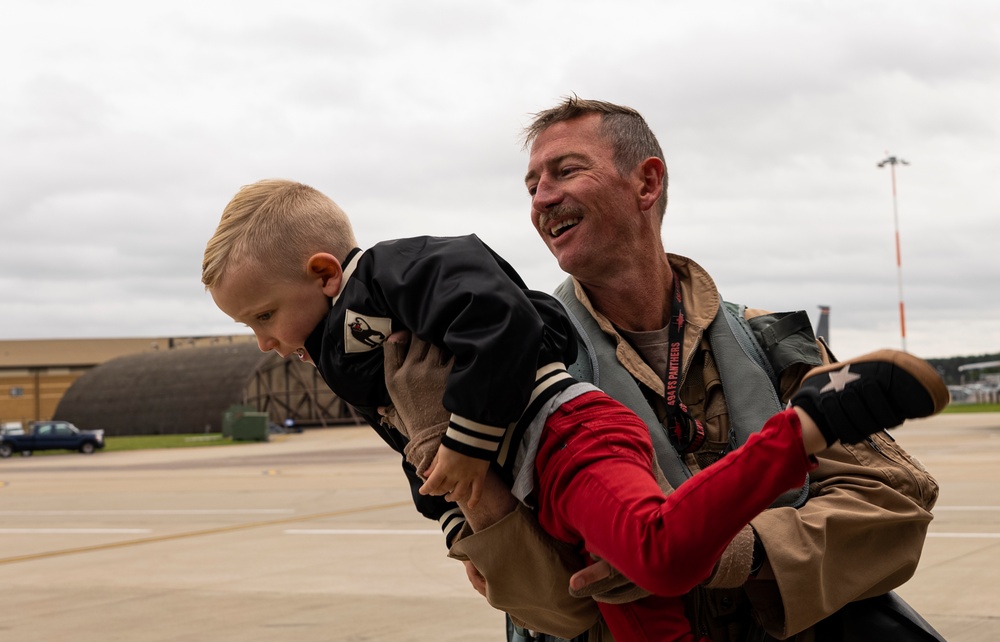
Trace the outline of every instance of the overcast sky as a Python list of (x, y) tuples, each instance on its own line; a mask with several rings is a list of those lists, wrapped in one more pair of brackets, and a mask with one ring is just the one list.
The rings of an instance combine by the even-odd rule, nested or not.
[(272, 176), (304, 181), (329, 194), (352, 216), (362, 246), (397, 236), (477, 233), (516, 267), (531, 287), (549, 291), (564, 277), (529, 223), (520, 132), (531, 116), (570, 93), (626, 104), (642, 112), (662, 142), (670, 174), (670, 203), (663, 232), (667, 250), (692, 257), (711, 272), (725, 299), (775, 310), (806, 309), (815, 323), (819, 305), (831, 305), (831, 343), (840, 358), (901, 343), (890, 170), (875, 167), (889, 152), (912, 163), (896, 170), (908, 349), (926, 358), (1000, 352), (1000, 204), (996, 190), (1000, 159), (1000, 3), (990, 0), (682, 2), (504, 1), (261, 2), (257, 0), (142, 2), (24, 0), (7, 4), (0, 25), (0, 222), (0, 339), (212, 335), (242, 330), (215, 308), (200, 282), (201, 255), (225, 205), (241, 185)]

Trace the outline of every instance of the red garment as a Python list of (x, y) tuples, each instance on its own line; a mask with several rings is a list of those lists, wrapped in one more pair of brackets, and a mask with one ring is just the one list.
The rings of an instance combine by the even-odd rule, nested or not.
[(546, 421), (535, 462), (540, 523), (545, 530), (559, 540), (580, 545), (585, 551), (605, 560), (653, 596), (626, 605), (599, 604), (605, 619), (617, 642), (642, 641), (695, 640), (680, 597), (710, 576), (717, 560), (734, 536), (783, 492), (800, 485), (807, 471), (813, 467), (801, 443), (801, 424), (791, 408), (771, 418), (760, 433), (665, 497), (654, 478), (652, 446), (646, 425), (628, 409), (598, 390), (578, 397), (560, 407)]

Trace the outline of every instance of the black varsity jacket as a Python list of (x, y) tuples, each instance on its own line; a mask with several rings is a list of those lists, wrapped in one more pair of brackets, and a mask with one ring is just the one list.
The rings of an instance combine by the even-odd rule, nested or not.
[(447, 349), (454, 357), (454, 366), (447, 383), (443, 406), (453, 414), (443, 443), (455, 451), (482, 459), (493, 459), (509, 425), (520, 417), (527, 405), (540, 367), (556, 362), (573, 363), (576, 353), (575, 331), (560, 303), (546, 293), (529, 290), (514, 269), (475, 235), (460, 237), (421, 237), (382, 242), (365, 251), (354, 249), (344, 263), (344, 278), (340, 294), (332, 300), (330, 313), (309, 336), (305, 346), (329, 387), (345, 401), (357, 407), (370, 408), (391, 403), (384, 382), (382, 344), (391, 332), (406, 328), (425, 341)]

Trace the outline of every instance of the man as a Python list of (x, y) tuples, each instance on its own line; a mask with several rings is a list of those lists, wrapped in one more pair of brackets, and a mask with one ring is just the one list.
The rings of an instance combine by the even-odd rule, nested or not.
[[(572, 275), (573, 294), (615, 345), (616, 359), (634, 379), (665, 426), (674, 415), (685, 465), (692, 471), (711, 464), (729, 444), (731, 410), (726, 399), (742, 383), (721, 377), (708, 328), (718, 313), (720, 297), (710, 276), (692, 260), (665, 253), (660, 231), (667, 203), (667, 173), (660, 146), (640, 115), (629, 108), (574, 97), (538, 115), (526, 131), (531, 150), (525, 183), (531, 198), (531, 222), (563, 270)], [(755, 616), (774, 637), (784, 638), (801, 632), (853, 600), (885, 593), (907, 580), (916, 568), (938, 489), (933, 478), (890, 439), (877, 435), (864, 445), (835, 447), (823, 453), (819, 469), (812, 473), (808, 500), (803, 506), (774, 508), (762, 514), (727, 548), (705, 590), (690, 597), (698, 624), (711, 630), (713, 640), (742, 639)], [(806, 358), (801, 363), (778, 363), (781, 400), (786, 401), (812, 363)], [(688, 412), (670, 411), (671, 386), (666, 384), (671, 346), (681, 354), (679, 399)], [(687, 324), (682, 339), (672, 343), (669, 331), (679, 285)]]
[[(680, 452), (680, 479), (713, 463), (729, 450), (762, 401), (772, 397), (776, 408), (789, 399), (807, 370), (830, 358), (800, 317), (751, 311), (745, 313), (769, 357), (760, 371), (774, 369), (773, 379), (757, 377), (730, 350), (719, 324), (727, 322), (712, 278), (692, 260), (664, 253), (660, 230), (666, 206), (667, 172), (659, 144), (638, 112), (611, 104), (572, 98), (553, 109), (540, 113), (526, 132), (531, 151), (525, 183), (532, 198), (531, 221), (560, 266), (574, 277), (560, 295), (583, 324), (585, 344), (610, 344), (602, 372), (616, 396), (624, 390), (614, 378), (625, 379), (637, 392), (626, 403), (647, 420), (652, 436), (670, 434), (669, 444), (657, 444), (657, 458), (666, 471), (672, 460), (660, 451)], [(865, 444), (826, 450), (804, 494), (760, 515), (733, 540), (702, 587), (689, 595), (689, 613), (696, 630), (716, 641), (763, 639), (763, 632), (751, 630), (758, 620), (772, 636), (783, 638), (802, 633), (849, 602), (887, 592), (908, 579), (915, 570), (937, 492), (937, 483), (889, 439), (878, 434)], [(526, 602), (538, 612), (559, 610), (534, 590), (544, 582), (529, 580), (494, 586), (498, 574), (506, 583), (523, 565), (512, 566), (504, 546), (517, 539), (525, 525), (509, 518), (497, 527), (488, 527), (510, 511), (510, 505), (494, 505), (488, 520), (467, 511), (474, 532), (452, 548), (462, 558), (473, 548), (493, 566), (480, 573), (467, 562), (471, 581), (482, 592), (492, 589), (491, 604)], [(573, 576), (574, 589), (603, 578), (608, 569), (599, 563)], [(655, 597), (635, 600), (636, 609), (657, 607)]]
[[(764, 347), (775, 378), (755, 378), (725, 350), (718, 320), (726, 321), (712, 278), (692, 260), (665, 253), (660, 232), (666, 206), (667, 173), (660, 146), (640, 115), (629, 108), (572, 98), (538, 115), (526, 132), (531, 151), (525, 183), (532, 198), (531, 219), (537, 232), (572, 281), (560, 294), (585, 325), (585, 342), (610, 344), (610, 364), (603, 363), (603, 374), (608, 381), (621, 374), (640, 395), (628, 403), (639, 415), (652, 413), (651, 432), (671, 435), (665, 450), (676, 449), (683, 462), (680, 479), (711, 464), (731, 448), (732, 433), (747, 422), (747, 408), (770, 396), (778, 407), (794, 392), (806, 371), (830, 357), (798, 316), (745, 312)], [(916, 567), (938, 490), (934, 479), (889, 439), (879, 434), (863, 445), (835, 447), (825, 452), (808, 485), (808, 502), (799, 496), (758, 516), (729, 546), (702, 587), (689, 594), (689, 612), (696, 628), (716, 641), (764, 639), (759, 631), (750, 636), (757, 620), (773, 637), (810, 636), (808, 629), (849, 602), (887, 592), (908, 579)], [(502, 549), (506, 540), (482, 531), (458, 543), (457, 549), (472, 543), (480, 550)], [(599, 563), (573, 576), (573, 588), (601, 578), (608, 570)], [(481, 591), (487, 587), (472, 567), (469, 576)], [(645, 601), (655, 609), (655, 600), (643, 597), (635, 603), (640, 610)], [(483, 571), (492, 589), (493, 569)], [(495, 555), (506, 564), (510, 558), (499, 552)], [(535, 595), (521, 597), (540, 605)], [(469, 518), (475, 531), (478, 519)]]

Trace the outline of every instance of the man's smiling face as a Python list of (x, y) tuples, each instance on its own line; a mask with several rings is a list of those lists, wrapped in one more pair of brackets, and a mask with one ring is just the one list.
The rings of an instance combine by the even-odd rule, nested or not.
[(620, 175), (615, 165), (612, 147), (599, 133), (600, 115), (593, 114), (567, 121), (555, 123), (539, 134), (532, 144), (525, 184), (531, 197), (531, 217), (533, 225), (563, 270), (585, 281), (588, 273), (600, 269), (603, 264), (633, 247), (632, 235), (648, 233), (637, 202), (635, 181)]

